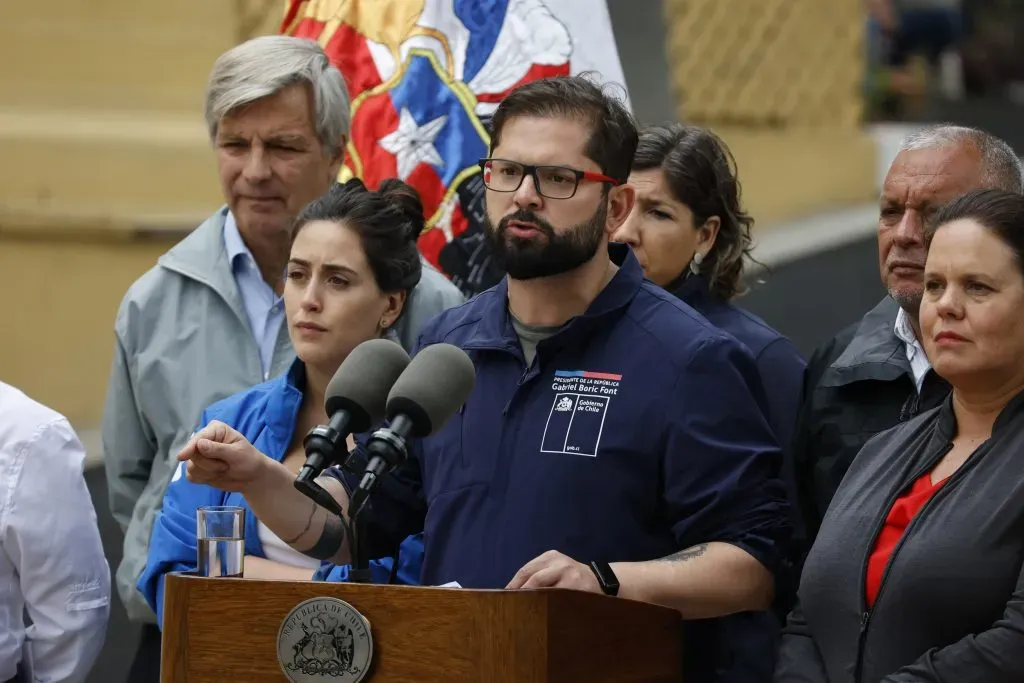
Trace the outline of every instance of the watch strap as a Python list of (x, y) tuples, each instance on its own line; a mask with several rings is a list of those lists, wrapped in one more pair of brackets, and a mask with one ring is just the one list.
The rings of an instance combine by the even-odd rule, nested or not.
[(617, 596), (620, 587), (619, 582), (609, 563), (600, 561), (592, 561), (589, 565), (597, 578), (602, 591), (607, 595), (613, 596)]

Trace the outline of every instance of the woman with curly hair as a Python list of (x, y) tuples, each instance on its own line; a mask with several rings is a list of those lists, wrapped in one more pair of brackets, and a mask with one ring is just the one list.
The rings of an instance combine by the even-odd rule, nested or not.
[[(677, 124), (643, 129), (628, 181), (637, 190), (634, 211), (612, 239), (630, 245), (648, 277), (748, 347), (756, 359), (765, 391), (765, 415), (784, 451), (789, 447), (799, 404), (805, 360), (788, 339), (752, 314), (732, 304), (733, 299), (744, 292), (743, 273), (752, 249), (751, 227), (754, 221), (741, 205), (741, 189), (727, 145), (707, 129)], [(716, 672), (709, 672), (706, 680), (739, 682), (770, 680), (780, 623), (772, 613), (745, 613), (698, 626), (687, 642), (693, 648), (695, 639), (719, 650)], [(781, 469), (792, 506), (796, 492), (788, 456)], [(790, 591), (779, 586), (780, 609), (785, 610)], [(798, 520), (794, 520), (797, 540), (802, 536)]]

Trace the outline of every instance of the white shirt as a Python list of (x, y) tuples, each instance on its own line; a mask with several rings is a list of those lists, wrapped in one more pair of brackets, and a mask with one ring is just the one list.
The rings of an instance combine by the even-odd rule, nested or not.
[(320, 566), (321, 561), (300, 553), (287, 544), (263, 523), (258, 522), (258, 535), (263, 548), (266, 559), (290, 566), (297, 567), (310, 568), (310, 578)]
[(110, 573), (101, 542), (95, 511), (83, 475), (85, 450), (66, 418), (0, 381), (0, 682), (16, 676), (19, 663), (31, 671), (35, 683), (79, 683), (85, 680), (102, 647), (106, 633), (110, 598)]
[(931, 367), (930, 362), (922, 346), (914, 333), (909, 315), (900, 307), (895, 324), (895, 334), (904, 343), (906, 354), (913, 376), (918, 393), (921, 392), (924, 379)]

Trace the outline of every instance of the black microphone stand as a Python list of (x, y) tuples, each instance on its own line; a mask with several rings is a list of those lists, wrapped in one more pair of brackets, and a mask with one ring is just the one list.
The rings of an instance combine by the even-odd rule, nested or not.
[(367, 444), (366, 450), (369, 457), (368, 463), (357, 488), (349, 497), (350, 503), (350, 514), (358, 516), (373, 490), (378, 486), (380, 478), (388, 471), (399, 466), (407, 460), (408, 454), (406, 442), (416, 424), (403, 413), (394, 417), (388, 427), (382, 427), (372, 434)]
[(352, 541), (350, 545), (352, 556), (350, 580), (357, 583), (371, 583), (371, 574), (364, 540), (366, 536), (364, 511), (371, 491), (376, 487), (378, 479), (383, 473), (383, 466), (386, 462), (392, 468), (405, 461), (407, 455), (405, 439), (412, 426), (412, 422), (400, 414), (392, 422), (391, 426), (379, 429), (373, 433), (366, 447), (368, 463), (351, 464), (351, 453), (342, 467), (357, 477), (364, 471), (357, 487), (353, 489), (346, 479), (342, 479), (349, 501), (349, 515), (352, 526)]
[[(372, 573), (369, 566), (369, 559), (364, 540), (366, 536), (366, 526), (365, 519), (359, 510), (349, 521), (347, 532), (349, 532), (351, 561), (349, 579), (350, 583), (372, 583)], [(343, 475), (341, 481), (351, 502), (353, 490)]]
[[(345, 454), (340, 463), (343, 470), (348, 470), (347, 466), (351, 456), (346, 447), (341, 431), (334, 428), (333, 421), (331, 425), (314, 427), (304, 439), (303, 444), (307, 457), (307, 461), (294, 481), (295, 488), (339, 519), (349, 540), (350, 552), (352, 559), (349, 581), (353, 583), (372, 583), (372, 577), (364, 544), (365, 525), (360, 515), (346, 519), (344, 512), (335, 499), (315, 481), (324, 468), (337, 461), (339, 452)], [(353, 491), (344, 475), (339, 478), (351, 503)]]

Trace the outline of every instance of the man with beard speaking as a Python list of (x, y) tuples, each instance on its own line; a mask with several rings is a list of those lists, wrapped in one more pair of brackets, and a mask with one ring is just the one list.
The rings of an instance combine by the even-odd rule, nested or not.
[[(773, 583), (789, 532), (785, 493), (778, 476), (780, 453), (764, 414), (758, 370), (748, 351), (671, 295), (646, 280), (627, 246), (609, 244), (609, 237), (631, 212), (635, 192), (625, 183), (638, 140), (635, 124), (623, 105), (583, 77), (562, 77), (526, 83), (504, 99), (494, 115), (490, 157), (482, 161), (491, 242), (508, 275), (501, 283), (462, 306), (443, 312), (423, 329), (419, 346), (450, 343), (468, 352), (476, 368), (476, 385), (464, 407), (437, 433), (414, 444), (407, 466), (384, 478), (365, 513), (373, 541), (397, 546), (407, 533), (424, 530), (423, 585), (455, 581), (467, 588), (564, 588), (611, 594), (677, 608), (686, 619), (701, 620), (771, 606)], [(340, 527), (291, 487), (293, 476), (223, 425), (207, 426), (180, 455), (192, 480), (243, 492), (259, 519), (298, 550), (340, 564), (348, 563), (348, 548)], [(715, 648), (701, 642), (702, 625), (691, 625), (687, 647), (687, 680), (712, 680)], [(336, 481), (328, 488), (346, 505)]]

